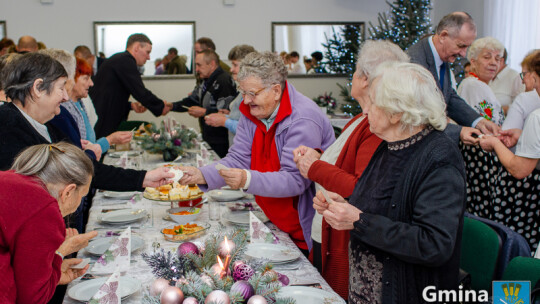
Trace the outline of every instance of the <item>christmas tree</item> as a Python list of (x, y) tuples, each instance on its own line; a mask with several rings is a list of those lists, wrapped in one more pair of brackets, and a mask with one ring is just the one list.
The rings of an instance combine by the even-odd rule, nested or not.
[[(405, 50), (423, 37), (431, 32), (431, 27), (429, 13), (431, 6), (431, 0), (418, 0), (414, 1), (397, 0), (392, 3), (387, 2), (391, 7), (390, 17), (385, 13), (378, 14), (378, 26), (374, 26), (370, 21), (369, 35), (369, 39), (379, 40), (381, 39), (390, 40)], [(342, 107), (342, 111), (353, 116), (363, 112), (357, 101), (350, 95), (351, 81), (355, 69), (356, 57), (362, 40), (361, 27), (345, 26), (340, 34), (334, 33), (323, 46), (325, 47), (325, 65), (328, 70), (338, 73), (346, 73), (348, 77), (348, 83), (344, 85), (338, 84), (341, 91), (340, 95), (346, 102)]]

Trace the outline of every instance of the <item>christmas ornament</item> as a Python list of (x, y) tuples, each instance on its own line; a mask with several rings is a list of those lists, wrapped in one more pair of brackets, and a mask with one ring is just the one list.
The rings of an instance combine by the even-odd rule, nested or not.
[(253, 287), (249, 282), (242, 280), (235, 282), (231, 287), (230, 292), (232, 293), (236, 293), (241, 294), (245, 301), (246, 301), (253, 296), (255, 292)]
[(233, 265), (233, 270), (237, 268), (236, 267), (242, 264), (243, 264), (245, 263), (241, 260), (238, 260), (234, 262)]
[(236, 267), (235, 268), (233, 272), (233, 278), (235, 281), (244, 280), (248, 280), (253, 276), (254, 272), (254, 271), (249, 265), (245, 264), (241, 264)]
[(236, 249), (236, 245), (232, 240), (228, 240), (225, 236), (225, 239), (219, 244), (218, 249), (219, 255), (223, 258), (227, 257), (226, 256), (231, 254)]
[(215, 290), (208, 294), (208, 295), (205, 300), (205, 304), (214, 303), (230, 304), (230, 299), (227, 293), (221, 290)]
[(267, 303), (266, 299), (262, 296), (258, 295), (254, 295), (248, 300), (247, 304), (267, 304)]
[(165, 288), (161, 294), (160, 299), (160, 303), (163, 304), (182, 304), (184, 297), (183, 293), (179, 288), (172, 286), (168, 286), (170, 287)]
[(160, 141), (159, 140), (161, 137), (162, 136), (158, 133), (154, 133), (153, 135), (152, 133), (152, 138), (154, 142)]
[(196, 298), (192, 297), (187, 297), (189, 298), (185, 298), (183, 303), (181, 304), (198, 304), (198, 302)]
[(290, 281), (288, 277), (286, 275), (279, 273), (278, 274), (278, 279), (281, 283), (284, 287), (285, 286), (289, 285)]
[(219, 276), (223, 270), (219, 264), (217, 263), (215, 263), (211, 268), (211, 272), (214, 273), (214, 274)]
[(177, 254), (179, 257), (185, 255), (189, 253), (192, 253), (198, 255), (199, 253), (199, 251), (198, 246), (191, 242), (185, 242), (181, 244), (180, 244), (177, 250)]
[(169, 281), (165, 279), (161, 278), (159, 278), (155, 280), (150, 287), (150, 295), (155, 296), (157, 296), (161, 294), (163, 290), (169, 286)]

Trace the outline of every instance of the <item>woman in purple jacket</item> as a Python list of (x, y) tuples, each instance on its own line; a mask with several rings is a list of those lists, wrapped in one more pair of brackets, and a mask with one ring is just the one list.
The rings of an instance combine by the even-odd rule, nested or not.
[(314, 213), (312, 202), (314, 188), (311, 181), (302, 177), (293, 160), (293, 150), (301, 144), (313, 148), (326, 149), (334, 140), (334, 133), (330, 122), (313, 101), (296, 91), (294, 87), (286, 82), (287, 70), (282, 60), (276, 55), (270, 52), (259, 53), (255, 52), (246, 56), (242, 61), (238, 77), (240, 91), (244, 99), (240, 107), (243, 115), (240, 119), (234, 141), (226, 157), (218, 162), (230, 169), (217, 170), (214, 164), (199, 168), (189, 167), (182, 168), (186, 173), (180, 182), (184, 184), (198, 183), (203, 191), (219, 188), (227, 184), (234, 189), (243, 189), (248, 193), (254, 194), (256, 201), (271, 221), (283, 231), (287, 232), (298, 247), (306, 254), (311, 247), (311, 223)]

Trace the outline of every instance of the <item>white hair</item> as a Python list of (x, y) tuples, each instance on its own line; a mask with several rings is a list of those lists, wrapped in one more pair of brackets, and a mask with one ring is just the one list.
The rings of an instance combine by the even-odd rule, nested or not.
[(402, 62), (386, 62), (381, 64), (370, 78), (370, 85), (375, 93), (373, 100), (374, 104), (388, 114), (395, 114), (402, 113), (401, 124), (404, 129), (425, 125), (431, 125), (437, 130), (445, 130), (447, 123), (447, 119), (445, 111), (446, 105), (442, 95), (437, 86), (432, 74), (425, 68), (417, 64)]
[(44, 49), (37, 52), (48, 55), (62, 64), (67, 73), (69, 79), (74, 80), (76, 68), (76, 60), (75, 56), (68, 52), (64, 50), (58, 49)]
[(267, 51), (265, 52), (252, 52), (246, 55), (240, 64), (238, 76), (237, 76), (239, 83), (251, 76), (259, 78), (266, 87), (276, 84), (280, 84), (283, 91), (288, 72), (282, 59), (276, 54)]
[(477, 60), (481, 52), (485, 49), (499, 51), (501, 58), (504, 53), (504, 46), (500, 41), (495, 38), (491, 37), (486, 37), (475, 40), (469, 48), (467, 55), (467, 59), (470, 61), (473, 59)]
[(370, 74), (374, 73), (377, 67), (383, 62), (390, 61), (407, 62), (411, 61), (409, 57), (399, 46), (389, 41), (383, 40), (367, 40), (362, 45), (359, 51), (356, 67), (356, 72), (360, 75), (365, 75), (369, 77)]

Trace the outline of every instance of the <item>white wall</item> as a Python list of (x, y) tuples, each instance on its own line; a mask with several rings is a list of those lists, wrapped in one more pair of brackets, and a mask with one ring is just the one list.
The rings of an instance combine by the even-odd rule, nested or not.
[(477, 37), (484, 37), (484, 0), (459, 0), (455, 1), (447, 0), (432, 0), (433, 11), (432, 12), (432, 22), (434, 29), (440, 20), (440, 19), (446, 15), (455, 11), (464, 11), (470, 14), (473, 18), (477, 26)]

